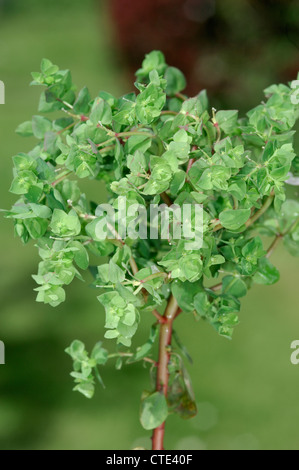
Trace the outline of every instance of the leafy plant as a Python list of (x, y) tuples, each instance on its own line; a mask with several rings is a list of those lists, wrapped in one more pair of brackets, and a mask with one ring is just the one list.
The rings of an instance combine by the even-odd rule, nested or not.
[[(147, 55), (137, 74), (137, 92), (117, 98), (103, 91), (93, 100), (85, 87), (76, 95), (70, 72), (61, 70), (46, 59), (42, 61), (40, 73), (33, 73), (33, 85), (44, 85), (39, 104), (39, 113), (61, 112), (61, 116), (51, 119), (38, 115), (18, 127), (17, 134), (35, 137), (39, 141), (32, 151), (14, 156), (14, 177), (10, 191), (20, 197), (5, 216), (14, 220), (16, 234), (25, 243), (35, 239), (41, 259), (37, 274), (33, 276), (37, 284), (37, 300), (55, 307), (65, 300), (65, 287), (89, 269), (94, 277), (93, 287), (99, 289), (98, 299), (105, 309), (106, 338), (116, 342), (116, 351), (110, 354), (100, 341), (89, 354), (81, 341), (75, 340), (66, 351), (74, 361), (75, 389), (90, 399), (94, 394), (96, 378), (102, 384), (101, 372), (108, 360), (116, 359), (116, 367), (141, 361), (150, 366), (151, 389), (143, 393), (140, 414), (142, 427), (153, 432), (153, 450), (163, 449), (165, 422), (169, 413), (178, 413), (184, 418), (192, 418), (197, 412), (190, 380), (182, 358), (191, 359), (173, 326), (178, 315), (193, 315), (196, 320), (206, 320), (220, 335), (230, 338), (239, 320), (240, 300), (254, 283), (268, 285), (279, 281), (279, 272), (268, 260), (281, 239), (291, 254), (299, 256), (299, 201), (286, 199), (286, 181), (290, 172), (296, 174), (299, 167), (293, 148), (294, 126), (299, 116), (299, 106), (294, 98), (294, 84), (270, 86), (266, 91), (267, 100), (240, 119), (237, 111), (210, 111), (206, 91), (190, 99), (181, 94), (186, 84), (183, 74), (176, 68), (167, 66), (162, 53), (155, 51)], [(128, 211), (135, 204), (145, 212), (145, 225), (153, 226), (149, 208), (162, 202), (169, 217), (165, 237), (144, 237), (140, 235), (141, 223), (136, 224), (137, 237), (123, 236), (122, 218), (113, 227), (104, 215), (104, 208), (89, 200), (80, 190), (79, 181), (84, 178), (106, 182), (110, 206), (119, 214), (124, 195)], [(202, 207), (201, 246), (190, 250), (190, 235), (177, 236), (173, 205), (183, 209), (186, 204)], [(154, 321), (147, 343), (136, 347), (133, 337), (147, 315), (153, 315)], [(193, 213), (189, 221), (194, 234), (199, 229)], [(97, 257), (108, 257), (107, 263), (98, 265)], [(105, 237), (99, 237), (99, 229), (105, 224)], [(159, 349), (158, 358), (154, 358), (156, 345)], [(129, 222), (136, 220), (131, 212)]]

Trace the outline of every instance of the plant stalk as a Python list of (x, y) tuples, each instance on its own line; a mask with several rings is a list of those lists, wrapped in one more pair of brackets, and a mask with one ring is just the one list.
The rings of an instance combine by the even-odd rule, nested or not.
[[(160, 326), (159, 349), (159, 358), (157, 368), (157, 373), (156, 390), (163, 394), (167, 398), (169, 378), (169, 372), (168, 367), (170, 359), (170, 349), (172, 338), (173, 326), (173, 322), (177, 315), (179, 308), (176, 300), (173, 295), (171, 295), (164, 313), (164, 322)], [(152, 442), (152, 450), (164, 450), (164, 444), (165, 422), (153, 431)]]

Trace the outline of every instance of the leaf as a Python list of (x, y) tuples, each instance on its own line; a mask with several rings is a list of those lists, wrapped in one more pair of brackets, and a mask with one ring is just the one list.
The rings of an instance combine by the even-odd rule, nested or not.
[(21, 136), (26, 137), (34, 136), (33, 135), (32, 121), (26, 121), (18, 126), (16, 130), (16, 133)]
[(168, 67), (166, 70), (165, 74), (165, 78), (167, 81), (166, 94), (169, 96), (174, 96), (175, 94), (180, 92), (186, 88), (186, 81), (185, 77), (182, 72), (178, 69), (174, 67)]
[(237, 210), (228, 210), (221, 212), (219, 216), (220, 222), (223, 226), (224, 227), (230, 230), (237, 230), (241, 228), (248, 220), (249, 219), (251, 214), (251, 210), (249, 209), (239, 209)]
[(120, 283), (124, 281), (126, 276), (124, 275), (126, 274), (124, 270), (119, 267), (113, 260), (110, 260), (109, 265), (109, 280), (114, 284)]
[(73, 106), (73, 109), (74, 113), (81, 114), (88, 114), (90, 109), (90, 103), (91, 99), (88, 88), (84, 87), (79, 93), (77, 98)]
[(112, 121), (112, 113), (110, 105), (104, 100), (100, 98), (97, 98), (93, 106), (92, 111), (90, 115), (90, 121), (94, 124), (98, 124), (98, 121), (99, 122), (104, 125), (110, 125)]
[(258, 259), (263, 257), (266, 253), (266, 250), (264, 250), (263, 243), (260, 237), (255, 237), (244, 246), (242, 250), (242, 255), (245, 257), (247, 261), (251, 263), (256, 264)]
[(199, 292), (194, 298), (194, 306), (196, 311), (201, 317), (205, 317), (209, 311), (210, 307), (210, 302), (209, 302), (207, 294), (204, 292)]
[(147, 169), (147, 165), (145, 156), (144, 155), (141, 151), (137, 150), (134, 155), (128, 155), (127, 161), (127, 165), (131, 172), (137, 175), (140, 173), (146, 173)]
[(220, 111), (216, 113), (216, 121), (218, 122), (220, 129), (224, 131), (227, 135), (234, 131), (237, 125), (238, 115), (238, 111), (234, 110), (229, 110), (231, 111)]
[(149, 137), (141, 135), (134, 135), (130, 137), (129, 138), (125, 145), (125, 149), (126, 153), (130, 155), (134, 155), (137, 150), (143, 153), (143, 154), (150, 148), (152, 143), (152, 139)]
[(71, 344), (65, 351), (67, 354), (71, 356), (74, 361), (79, 361), (84, 360), (86, 356), (85, 357), (84, 351), (85, 353), (85, 345), (82, 341), (78, 340), (74, 340)]
[(227, 276), (223, 278), (222, 285), (222, 293), (225, 294), (231, 295), (238, 298), (246, 296), (247, 292), (247, 286), (243, 280), (241, 278), (232, 276)]
[(41, 69), (42, 73), (49, 76), (50, 75), (52, 75), (58, 72), (59, 68), (59, 67), (55, 65), (48, 59), (44, 58), (41, 62)]
[(69, 246), (71, 248), (75, 248), (74, 253), (74, 260), (78, 267), (84, 270), (86, 270), (89, 266), (89, 256), (87, 251), (85, 247), (81, 243), (77, 241), (73, 241)]
[(41, 205), (32, 203), (28, 205), (32, 210), (34, 215), (37, 217), (45, 219), (51, 218), (52, 212), (50, 208), (44, 205)]
[(152, 70), (156, 70), (160, 76), (163, 75), (164, 72), (166, 68), (165, 58), (162, 52), (158, 51), (153, 51), (148, 54), (145, 57), (142, 64), (142, 68), (137, 71), (136, 75), (139, 81), (141, 81), (149, 76), (149, 75)]
[(54, 234), (63, 237), (75, 236), (79, 234), (81, 230), (81, 225), (78, 216), (74, 210), (71, 210), (68, 214), (62, 210), (58, 209), (54, 209), (52, 219), (50, 225), (52, 229)]
[(33, 116), (32, 121), (32, 130), (35, 137), (39, 139), (43, 139), (44, 138), (46, 133), (52, 130), (52, 122), (46, 118), (41, 116), (37, 116)]
[(166, 96), (164, 92), (158, 87), (153, 84), (149, 84), (144, 91), (140, 93), (137, 97), (136, 102), (136, 114), (139, 121), (143, 124), (149, 124), (153, 122), (160, 114), (165, 104), (166, 100)]
[(129, 364), (140, 361), (141, 360), (149, 354), (152, 350), (155, 343), (158, 338), (159, 334), (159, 330), (157, 326), (158, 325), (155, 325), (151, 327), (150, 336), (147, 342), (143, 345), (137, 348), (136, 352), (132, 357), (127, 360), (128, 365)]
[(187, 99), (187, 100), (183, 102), (182, 106), (181, 111), (184, 114), (192, 114), (201, 117), (205, 110), (206, 112), (208, 108), (208, 99), (206, 90), (202, 90), (196, 97)]
[(83, 383), (76, 385), (73, 390), (76, 391), (77, 391), (84, 395), (86, 398), (91, 399), (94, 395), (95, 390), (95, 386), (91, 383)]
[(174, 329), (173, 332), (173, 337), (178, 347), (182, 352), (182, 353), (189, 362), (192, 366), (193, 365), (193, 361), (192, 358), (189, 353), (185, 345), (183, 345), (176, 331)]
[(173, 377), (170, 378), (169, 388), (168, 393), (168, 400), (169, 406), (171, 411), (178, 414), (182, 419), (190, 419), (197, 415), (197, 408), (190, 378), (181, 360), (180, 368), (173, 373)]
[(276, 267), (272, 265), (270, 261), (266, 258), (262, 258), (259, 262), (258, 269), (257, 273), (254, 275), (253, 279), (255, 283), (259, 284), (268, 285), (272, 285), (279, 281), (280, 277), (280, 274)]
[(102, 347), (102, 342), (98, 342), (94, 347), (91, 354), (91, 358), (95, 360), (98, 365), (105, 365), (108, 359), (108, 351)]
[(32, 239), (37, 239), (43, 237), (48, 227), (48, 221), (44, 219), (38, 218), (34, 218), (36, 219), (27, 219), (23, 222), (29, 234)]
[(166, 400), (164, 395), (159, 392), (156, 392), (143, 399), (141, 405), (140, 420), (142, 425), (144, 429), (149, 430), (155, 429), (163, 423), (167, 419), (168, 413), (168, 408)]
[(182, 170), (178, 170), (174, 175), (170, 185), (170, 190), (171, 194), (176, 196), (182, 188), (184, 186), (186, 178), (186, 173)]
[(176, 281), (171, 284), (171, 290), (174, 296), (177, 301), (180, 308), (185, 312), (192, 312), (194, 309), (194, 298), (198, 292), (202, 291), (202, 287), (199, 282), (195, 283)]
[[(187, 280), (190, 282), (194, 282), (200, 279), (202, 275), (203, 267), (202, 261), (199, 254), (192, 254), (184, 256), (183, 256), (180, 261), (179, 265), (181, 269), (181, 277), (180, 275), (181, 280)], [(183, 277), (184, 279), (181, 278)]]

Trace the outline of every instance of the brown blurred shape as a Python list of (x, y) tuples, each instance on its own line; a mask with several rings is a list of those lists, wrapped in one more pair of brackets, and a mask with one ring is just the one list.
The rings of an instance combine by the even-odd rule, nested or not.
[[(122, 57), (132, 74), (139, 67), (144, 55), (154, 49), (162, 50), (166, 56), (167, 62), (181, 69), (187, 77), (189, 94), (196, 94), (201, 88), (208, 88), (211, 95), (221, 102), (228, 101), (235, 95), (237, 106), (242, 102), (241, 93), (245, 102), (249, 102), (262, 87), (279, 80), (286, 81), (294, 78), (298, 69), (299, 33), (299, 0), (112, 0), (108, 0), (115, 26), (115, 33), (118, 40), (118, 48)], [(256, 86), (256, 90), (251, 91), (250, 86)]]

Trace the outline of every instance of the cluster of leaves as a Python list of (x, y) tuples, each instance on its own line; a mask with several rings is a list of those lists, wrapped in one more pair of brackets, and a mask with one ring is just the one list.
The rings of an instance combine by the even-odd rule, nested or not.
[[(299, 105), (294, 104), (291, 85), (275, 85), (266, 90), (267, 100), (240, 119), (237, 111), (211, 111), (205, 91), (190, 99), (181, 94), (186, 84), (184, 76), (178, 69), (167, 66), (162, 53), (155, 51), (145, 57), (141, 70), (137, 71), (136, 92), (117, 98), (106, 92), (101, 92), (93, 100), (85, 87), (77, 95), (69, 71), (62, 71), (48, 60), (42, 60), (41, 73), (34, 73), (32, 84), (45, 86), (39, 102), (39, 113), (62, 112), (62, 117), (51, 119), (39, 115), (19, 126), (16, 132), (23, 136), (33, 136), (39, 141), (32, 151), (14, 156), (14, 178), (10, 190), (20, 198), (5, 216), (14, 220), (16, 233), (24, 243), (35, 239), (42, 260), (35, 278), (38, 285), (37, 300), (56, 306), (65, 300), (65, 287), (89, 268), (94, 275), (93, 286), (102, 291), (98, 297), (106, 312), (106, 339), (116, 339), (119, 368), (125, 356), (128, 362), (145, 361), (154, 363), (151, 356), (157, 335), (157, 328), (152, 330), (147, 344), (131, 352), (132, 339), (144, 316), (161, 308), (173, 293), (181, 310), (208, 321), (220, 334), (229, 338), (239, 321), (240, 300), (253, 283), (271, 285), (279, 279), (279, 273), (269, 260), (273, 247), (280, 238), (284, 238), (286, 248), (294, 255), (299, 255), (299, 202), (286, 199), (286, 181), (290, 172), (295, 173), (297, 162), (293, 148), (294, 126), (299, 116)], [(110, 204), (118, 211), (121, 197), (126, 196), (127, 206), (139, 203), (149, 213), (149, 206), (165, 201), (178, 206), (202, 204), (203, 210), (203, 244), (200, 250), (189, 250), (189, 238), (176, 239), (170, 208), (170, 227), (168, 239), (121, 239), (121, 226), (115, 228), (115, 237), (102, 240), (97, 235), (97, 226), (103, 219), (95, 204), (80, 191), (79, 182), (84, 178), (106, 182)], [(89, 358), (82, 343), (76, 342), (67, 350), (74, 360), (76, 389), (89, 397), (93, 395), (96, 366), (105, 364), (108, 354), (99, 344)], [(192, 414), (193, 405), (187, 376), (173, 352), (172, 383), (174, 392), (169, 394), (169, 410), (182, 411), (180, 397), (187, 403), (182, 415)], [(161, 408), (165, 419), (165, 403), (155, 404), (162, 399), (150, 393), (143, 401), (142, 422), (146, 428), (158, 425), (152, 411)], [(98, 266), (97, 257), (109, 256), (109, 263)], [(265, 237), (273, 237), (270, 248), (265, 248)]]

